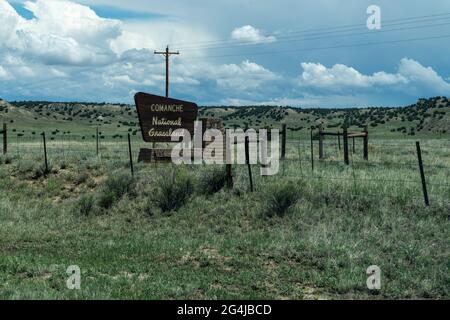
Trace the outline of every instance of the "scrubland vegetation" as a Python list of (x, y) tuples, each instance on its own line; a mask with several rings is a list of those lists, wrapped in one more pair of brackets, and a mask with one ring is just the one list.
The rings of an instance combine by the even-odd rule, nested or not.
[[(311, 167), (307, 130), (292, 131), (288, 141), (287, 159), (282, 163), (279, 174), (271, 177), (260, 177), (257, 165), (252, 167), (255, 191), (250, 193), (247, 166), (233, 166), (234, 186), (227, 189), (224, 167), (218, 166), (176, 166), (169, 164), (135, 164), (135, 176), (131, 177), (125, 140), (108, 135), (108, 124), (101, 131), (106, 132), (97, 157), (94, 139), (86, 134), (85, 140), (58, 139), (64, 132), (77, 130), (70, 120), (34, 122), (22, 108), (8, 111), (21, 113), (8, 128), (25, 133), (59, 130), (49, 142), (49, 168), (44, 167), (39, 137), (24, 143), (11, 133), (12, 141), (7, 155), (0, 158), (0, 297), (10, 299), (28, 298), (37, 299), (107, 299), (111, 298), (140, 299), (319, 299), (450, 298), (449, 253), (450, 228), (450, 141), (445, 135), (439, 139), (437, 132), (405, 138), (401, 132), (372, 128), (369, 144), (369, 162), (361, 161), (361, 145), (357, 144), (350, 166), (345, 166), (335, 140), (326, 139), (325, 160), (319, 162), (316, 158), (314, 172)], [(415, 139), (421, 140), (431, 206), (424, 205), (415, 149)], [(366, 286), (366, 270), (371, 264), (381, 267), (381, 291), (369, 291)], [(82, 271), (81, 290), (68, 290), (66, 268), (77, 264)], [(339, 123), (339, 118), (333, 117), (328, 124)], [(133, 151), (135, 159), (137, 151), (136, 134)], [(114, 133), (126, 135), (128, 128)], [(81, 121), (82, 130), (91, 127)], [(122, 121), (133, 122), (133, 115)]]

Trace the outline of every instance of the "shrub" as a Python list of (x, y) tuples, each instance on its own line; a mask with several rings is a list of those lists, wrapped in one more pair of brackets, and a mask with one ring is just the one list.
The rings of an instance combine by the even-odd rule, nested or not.
[(86, 182), (89, 177), (87, 173), (83, 171), (81, 171), (75, 178), (74, 183), (77, 185), (79, 185), (85, 182)]
[(91, 194), (85, 194), (80, 197), (80, 198), (77, 203), (76, 202), (75, 209), (76, 213), (78, 213), (82, 215), (87, 216), (93, 212), (94, 212), (96, 207), (95, 202), (95, 197)]
[(33, 171), (35, 166), (35, 162), (30, 160), (21, 160), (17, 162), (16, 163), (16, 168), (20, 175), (29, 175)]
[(199, 189), (201, 193), (209, 195), (216, 193), (225, 187), (227, 180), (226, 172), (225, 168), (215, 166), (210, 169), (206, 169), (202, 175), (200, 179), (200, 184)]
[(0, 163), (7, 164), (11, 164), (12, 162), (12, 157), (8, 155), (4, 155), (0, 156)]
[(98, 198), (98, 204), (101, 208), (108, 209), (112, 207), (114, 203), (118, 200), (115, 194), (114, 193), (103, 190), (103, 191), (99, 193)]
[(110, 175), (105, 182), (99, 195), (99, 206), (106, 209), (109, 208), (124, 195), (127, 194), (134, 195), (134, 189), (135, 183), (133, 179), (129, 174), (125, 173), (118, 173)]
[(193, 187), (192, 178), (185, 174), (181, 174), (173, 179), (161, 178), (159, 184), (160, 186), (153, 198), (153, 202), (160, 208), (162, 212), (167, 212), (171, 211), (176, 210), (183, 206), (186, 202), (193, 192)]
[(273, 187), (269, 188), (267, 195), (267, 199), (265, 215), (268, 217), (279, 216), (284, 216), (288, 209), (292, 207), (297, 201), (299, 197), (298, 190), (296, 190), (295, 185), (291, 182), (286, 182), (274, 185)]
[(67, 169), (68, 166), (65, 160), (61, 160), (59, 164), (60, 169), (62, 170)]
[(53, 168), (52, 164), (50, 162), (48, 165), (48, 171), (47, 169), (45, 165), (46, 164), (39, 164), (35, 166), (34, 167), (33, 169), (31, 178), (34, 179), (38, 179), (43, 176), (47, 175), (48, 173), (52, 172)]

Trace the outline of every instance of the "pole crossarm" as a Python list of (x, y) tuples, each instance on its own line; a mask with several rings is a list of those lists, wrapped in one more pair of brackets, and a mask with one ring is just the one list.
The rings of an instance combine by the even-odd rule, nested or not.
[(170, 97), (169, 96), (169, 59), (171, 55), (177, 55), (181, 54), (178, 52), (180, 51), (172, 52), (169, 50), (169, 46), (167, 46), (165, 51), (154, 51), (154, 54), (162, 55), (165, 57), (166, 69), (166, 98)]

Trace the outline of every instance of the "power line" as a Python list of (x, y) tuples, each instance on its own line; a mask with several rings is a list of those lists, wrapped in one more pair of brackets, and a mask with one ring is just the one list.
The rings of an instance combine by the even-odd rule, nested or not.
[[(366, 33), (376, 34), (382, 31), (367, 31), (365, 26), (362, 28), (361, 24), (360, 26), (355, 28), (351, 28), (347, 30), (331, 30), (323, 32), (315, 33), (310, 33), (295, 35), (287, 35), (283, 36), (276, 35), (276, 41), (257, 42), (250, 40), (243, 41), (239, 40), (225, 40), (216, 44), (195, 46), (195, 45), (179, 47), (177, 48), (188, 49), (192, 49), (213, 48), (222, 45), (236, 46), (248, 44), (249, 45), (256, 45), (271, 44), (280, 42), (285, 39), (296, 39), (304, 37), (312, 37), (325, 35), (336, 34), (344, 33), (352, 31), (359, 31), (362, 29), (364, 29)], [(426, 19), (419, 21), (413, 21), (414, 25), (417, 26), (417, 23), (422, 23), (431, 21), (434, 22), (441, 20), (449, 20), (450, 16), (434, 19)], [(401, 23), (383, 24), (383, 31), (387, 27), (402, 25), (407, 25), (413, 22), (399, 22)]]
[[(447, 13), (418, 16), (406, 18), (386, 20), (384, 21), (383, 26), (399, 25), (391, 22), (395, 22), (404, 21), (404, 22), (398, 24), (407, 24), (415, 22), (425, 22), (431, 18), (435, 18), (437, 19), (430, 19), (433, 21), (441, 20), (450, 17), (450, 12)], [(352, 31), (350, 30), (339, 30), (342, 29), (352, 29), (364, 27), (366, 26), (363, 24), (354, 24), (350, 25), (345, 25), (339, 26), (318, 28), (312, 29), (301, 30), (288, 32), (287, 34), (306, 34), (311, 33), (316, 34), (318, 33), (314, 31), (328, 31), (326, 32), (335, 31), (333, 32)], [(237, 43), (241, 43), (243, 41), (239, 41), (227, 39), (221, 39), (223, 40), (202, 41), (186, 43), (175, 43), (171, 45), (180, 48), (184, 48), (191, 47), (197, 45), (207, 44), (211, 45), (212, 44)], [(276, 33), (273, 33), (267, 36), (283, 37)], [(437, 17), (444, 17), (442, 18), (436, 18)], [(413, 21), (418, 20), (420, 21)]]
[(347, 37), (365, 35), (377, 35), (381, 33), (386, 33), (396, 31), (410, 30), (428, 28), (444, 26), (450, 25), (450, 20), (449, 22), (427, 25), (416, 26), (400, 28), (390, 29), (386, 30), (384, 29), (376, 32), (372, 31), (367, 31), (355, 33), (343, 34), (332, 35), (315, 37), (309, 38), (296, 37), (295, 39), (277, 40), (276, 42), (266, 43), (243, 43), (227, 46), (222, 46), (200, 47), (191, 47), (191, 49), (187, 48), (184, 50), (191, 50), (204, 49), (208, 50), (227, 49), (260, 45), (270, 44), (289, 43), (309, 41), (314, 40), (327, 39), (339, 37)]
[[(405, 39), (394, 40), (388, 41), (370, 42), (366, 43), (360, 43), (345, 45), (330, 46), (326, 47), (321, 47), (301, 49), (291, 49), (275, 51), (258, 52), (254, 52), (239, 54), (217, 55), (218, 56), (211, 55), (207, 58), (217, 58), (234, 57), (252, 55), (250, 56), (263, 55), (267, 55), (283, 53), (290, 53), (319, 50), (336, 49), (342, 48), (361, 47), (374, 45), (389, 44), (417, 41), (426, 40), (439, 39), (450, 38), (450, 35), (442, 35), (440, 36), (434, 36), (417, 38)], [(188, 57), (183, 60), (192, 60), (205, 58), (200, 56), (194, 57)]]

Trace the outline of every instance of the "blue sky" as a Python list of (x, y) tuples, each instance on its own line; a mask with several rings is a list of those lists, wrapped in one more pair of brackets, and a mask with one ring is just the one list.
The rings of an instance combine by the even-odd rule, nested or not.
[[(310, 107), (394, 106), (414, 103), (418, 98), (440, 95), (450, 96), (450, 0), (433, 0), (420, 2), (379, 0), (266, 0), (193, 0), (189, 1), (93, 0), (70, 1), (56, 0), (0, 1), (0, 97), (9, 100), (96, 101), (132, 103), (134, 93), (138, 91), (164, 95), (164, 58), (153, 54), (153, 50), (162, 50), (167, 44), (182, 53), (171, 60), (171, 79), (170, 96), (190, 100), (203, 105), (245, 105), (271, 104)], [(381, 30), (369, 30), (366, 25), (368, 5), (378, 5), (381, 10)]]

